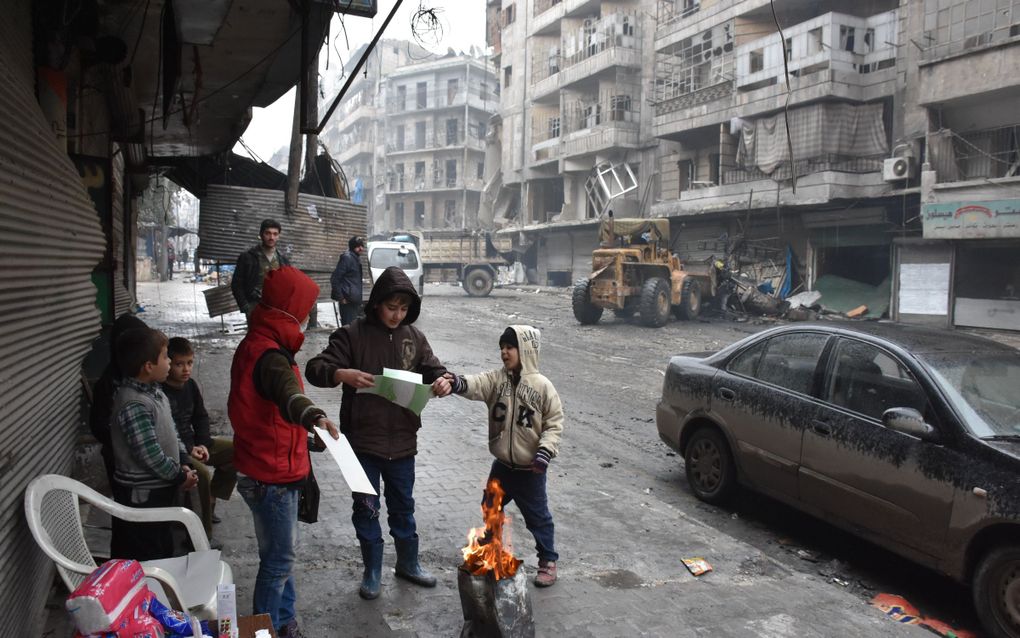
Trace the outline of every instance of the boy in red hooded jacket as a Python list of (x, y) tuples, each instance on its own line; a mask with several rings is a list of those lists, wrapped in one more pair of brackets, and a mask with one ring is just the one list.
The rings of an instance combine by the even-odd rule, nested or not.
[(307, 436), (315, 425), (327, 429), (335, 439), (339, 436), (335, 424), (303, 394), (303, 383), (294, 356), (302, 345), (310, 311), (318, 296), (319, 288), (309, 277), (296, 268), (285, 266), (267, 273), (261, 299), (250, 316), (248, 333), (238, 346), (232, 362), (228, 413), (234, 432), (234, 464), (239, 474), (237, 489), (253, 513), (260, 560), (253, 597), (254, 614), (269, 613), (278, 636), (289, 638), (302, 636), (295, 617), (296, 594), (293, 575), (298, 526), (299, 492), (310, 470)]

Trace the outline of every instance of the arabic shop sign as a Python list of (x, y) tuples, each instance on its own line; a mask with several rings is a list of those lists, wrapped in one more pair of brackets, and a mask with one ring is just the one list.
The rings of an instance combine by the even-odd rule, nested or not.
[(1020, 199), (928, 204), (922, 205), (923, 238), (941, 239), (1020, 238)]

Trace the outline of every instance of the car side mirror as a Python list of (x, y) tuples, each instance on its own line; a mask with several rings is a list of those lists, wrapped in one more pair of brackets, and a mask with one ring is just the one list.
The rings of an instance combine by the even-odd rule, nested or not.
[(929, 442), (939, 442), (939, 437), (937, 430), (931, 425), (925, 422), (920, 412), (913, 408), (903, 407), (887, 409), (883, 414), (882, 421), (885, 427), (891, 430), (910, 435)]

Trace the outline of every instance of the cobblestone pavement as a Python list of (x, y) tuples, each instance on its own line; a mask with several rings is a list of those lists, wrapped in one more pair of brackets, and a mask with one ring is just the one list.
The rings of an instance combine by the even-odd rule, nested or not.
[[(538, 636), (798, 636), (926, 635), (921, 629), (895, 624), (854, 594), (814, 571), (797, 569), (779, 543), (751, 545), (728, 531), (729, 515), (694, 501), (687, 489), (680, 461), (657, 440), (653, 416), (667, 359), (674, 352), (717, 348), (761, 327), (736, 323), (671, 323), (661, 330), (647, 329), (608, 317), (598, 326), (579, 327), (570, 315), (568, 293), (562, 289), (495, 290), (491, 297), (474, 300), (453, 287), (429, 285), (418, 324), (450, 370), (473, 372), (498, 366), (497, 337), (509, 323), (531, 323), (543, 329), (542, 366), (564, 399), (566, 422), (561, 452), (550, 467), (549, 498), (557, 528), (560, 580), (553, 588), (530, 590)], [(421, 589), (392, 577), (393, 545), (387, 544), (381, 597), (373, 602), (359, 599), (360, 554), (350, 521), (350, 493), (329, 457), (317, 454), (313, 460), (322, 492), (319, 523), (301, 526), (297, 579), (301, 623), (309, 636), (459, 636), (462, 619), (455, 574), (468, 529), (481, 524), (479, 501), (489, 465), (483, 405), (453, 397), (431, 402), (424, 412), (417, 461), (417, 517), (424, 563), (440, 578), (437, 589)], [(172, 282), (139, 285), (146, 322), (171, 334), (191, 336), (197, 347), (197, 376), (217, 429), (229, 434), (225, 411), (231, 355), (242, 334), (222, 334), (220, 321), (206, 318), (200, 286)], [(237, 494), (217, 508), (223, 520), (214, 533), (224, 544), (224, 557), (233, 566), (241, 610), (249, 609), (257, 559), (251, 516)], [(511, 506), (513, 544), (530, 577), (536, 568), (532, 538)], [(301, 365), (324, 347), (330, 330), (310, 331), (298, 360)], [(339, 392), (309, 387), (309, 394), (333, 416), (339, 409)], [(682, 557), (705, 557), (715, 570), (695, 579), (682, 566)], [(332, 308), (322, 303), (319, 321), (333, 323)]]

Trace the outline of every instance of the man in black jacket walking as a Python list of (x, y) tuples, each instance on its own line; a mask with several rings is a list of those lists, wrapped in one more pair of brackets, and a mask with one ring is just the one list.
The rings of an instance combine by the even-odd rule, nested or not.
[(277, 251), (277, 245), (282, 229), (280, 223), (272, 219), (264, 219), (260, 227), (260, 244), (255, 246), (239, 255), (231, 284), (231, 290), (239, 308), (248, 317), (261, 298), (263, 281), (267, 272), (290, 264), (286, 256)]
[(350, 324), (357, 318), (362, 304), (363, 280), (361, 256), (366, 250), (365, 240), (359, 236), (352, 236), (348, 242), (349, 250), (341, 254), (336, 267), (331, 276), (331, 298), (339, 304), (341, 327)]

